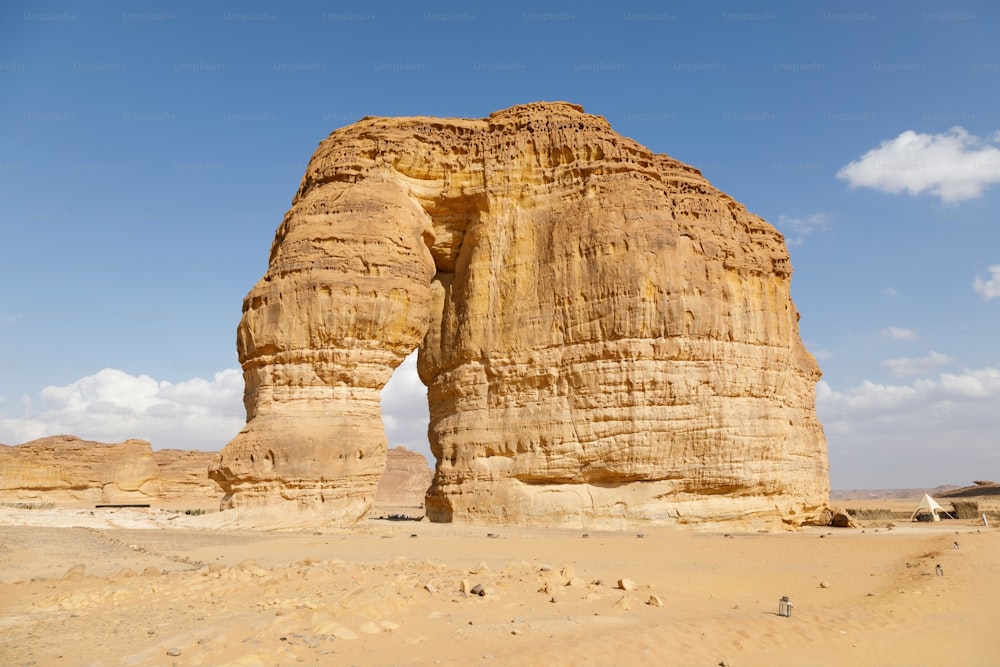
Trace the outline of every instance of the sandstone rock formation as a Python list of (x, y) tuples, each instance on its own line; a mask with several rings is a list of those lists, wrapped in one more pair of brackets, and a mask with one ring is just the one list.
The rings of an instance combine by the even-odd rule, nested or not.
[(58, 505), (147, 503), (156, 506), (169, 505), (188, 508), (210, 508), (217, 505), (222, 494), (220, 488), (206, 476), (209, 464), (218, 454), (209, 452), (170, 450), (153, 451), (149, 442), (134, 439), (112, 445), (63, 435), (43, 438), (17, 446), (0, 446), (0, 502), (15, 503), (54, 503)]
[(789, 289), (791, 267), (781, 234), (706, 181), (697, 170), (616, 134), (605, 120), (568, 103), (535, 103), (496, 112), (486, 119), (368, 118), (334, 132), (319, 145), (273, 243), (267, 272), (245, 299), (236, 341), (246, 383), (247, 426), (225, 448), (210, 473), (226, 490), (224, 508), (290, 505), (347, 524), (368, 512), (385, 460), (385, 439), (379, 413), (379, 392), (403, 357), (419, 345), (419, 372), (429, 391), (431, 448), (438, 462), (426, 509), (431, 520), (585, 526), (736, 520), (755, 525), (801, 524), (827, 504), (828, 480), (824, 435), (813, 410), (818, 367), (801, 342)]
[(424, 516), (423, 508), (425, 496), (433, 477), (433, 472), (428, 466), (426, 458), (422, 454), (400, 447), (388, 449), (385, 470), (378, 482), (375, 498), (373, 516), (388, 516), (396, 514), (414, 517)]

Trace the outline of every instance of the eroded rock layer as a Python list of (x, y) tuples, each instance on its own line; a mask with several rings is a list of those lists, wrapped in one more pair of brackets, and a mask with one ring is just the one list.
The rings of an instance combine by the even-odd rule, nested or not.
[(801, 342), (789, 289), (791, 269), (783, 238), (773, 227), (709, 184), (697, 170), (616, 134), (605, 120), (567, 103), (538, 103), (496, 112), (486, 119), (368, 118), (333, 133), (319, 146), (272, 246), (268, 271), (245, 299), (237, 346), (246, 378), (247, 427), (225, 448), (210, 474), (227, 490), (227, 507), (271, 505), (285, 499), (348, 524), (369, 509), (386, 453), (377, 397), (396, 365), (419, 344), (421, 377), (429, 389), (431, 447), (438, 463), (426, 505), (431, 520), (585, 526), (737, 520), (750, 524), (799, 524), (816, 515), (828, 502), (826, 444), (813, 407), (818, 367)]
[(426, 494), (433, 477), (433, 472), (428, 466), (427, 460), (422, 454), (408, 450), (402, 447), (395, 447), (388, 450), (385, 471), (379, 480), (376, 492), (375, 504), (372, 516), (382, 516), (403, 515), (411, 517), (423, 516), (423, 508)]
[(59, 505), (148, 503), (152, 505), (207, 509), (217, 505), (222, 494), (220, 488), (207, 477), (208, 466), (218, 454), (212, 452), (169, 450), (153, 451), (149, 442), (134, 439), (112, 444), (84, 440), (66, 435), (43, 438), (16, 446), (0, 446), (0, 501), (10, 503), (53, 503)]

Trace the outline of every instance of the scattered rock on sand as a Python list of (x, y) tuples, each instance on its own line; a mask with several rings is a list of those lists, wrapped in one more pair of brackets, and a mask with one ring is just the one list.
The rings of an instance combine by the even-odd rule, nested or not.
[(626, 597), (622, 597), (615, 603), (614, 608), (623, 611), (627, 611), (631, 610), (631, 604), (630, 600)]
[(835, 510), (830, 521), (830, 526), (841, 528), (856, 528), (858, 526), (854, 518), (848, 513), (842, 510)]
[(634, 590), (636, 587), (635, 583), (630, 579), (626, 578), (622, 578), (617, 581), (617, 586), (619, 589), (628, 591), (630, 590)]
[(647, 604), (654, 607), (662, 607), (663, 605), (662, 599), (656, 595), (650, 595)]

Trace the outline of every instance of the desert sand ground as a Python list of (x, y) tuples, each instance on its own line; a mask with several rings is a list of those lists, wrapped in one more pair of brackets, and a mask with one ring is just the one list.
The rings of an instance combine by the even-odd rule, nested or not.
[[(372, 520), (355, 530), (261, 531), (219, 529), (220, 515), (186, 516), (155, 509), (0, 509), (0, 662), (4, 665), (578, 665), (999, 665), (1000, 657), (1000, 530), (970, 521), (887, 525), (872, 522), (859, 529), (813, 528), (778, 534), (703, 532), (686, 529), (643, 529), (643, 533), (472, 527)], [(778, 599), (787, 594), (794, 605), (791, 618), (777, 616)], [(462, 593), (463, 584), (485, 587), (484, 596)]]

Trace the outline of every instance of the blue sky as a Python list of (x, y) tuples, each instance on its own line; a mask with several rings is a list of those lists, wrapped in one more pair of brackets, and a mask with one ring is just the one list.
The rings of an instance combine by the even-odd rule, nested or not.
[[(929, 486), (1000, 478), (1000, 227), (1000, 5), (990, 2), (425, 3), (127, 2), (8, 2), (0, 10), (0, 440), (9, 445), (65, 431), (97, 440), (150, 439), (155, 447), (219, 449), (243, 424), (235, 334), (242, 298), (265, 270), (269, 245), (314, 148), (328, 133), (365, 115), (426, 115), (476, 117), (529, 100), (568, 100), (606, 118), (618, 132), (701, 169), (709, 180), (786, 233), (794, 266), (793, 289), (804, 339), (824, 370), (816, 405), (827, 432), (833, 488)], [(390, 442), (426, 452), (424, 398), (409, 361), (383, 394)]]

